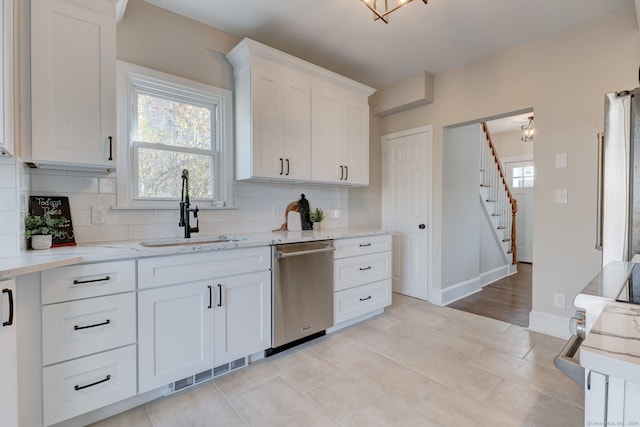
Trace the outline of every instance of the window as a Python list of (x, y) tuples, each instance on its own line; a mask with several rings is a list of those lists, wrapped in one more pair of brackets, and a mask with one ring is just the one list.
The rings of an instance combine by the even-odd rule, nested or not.
[(219, 207), (231, 205), (233, 199), (231, 109), (231, 92), (222, 89), (119, 61), (118, 66), (118, 92), (119, 142), (117, 184), (118, 207), (160, 208), (164, 207), (175, 208), (181, 196), (183, 169), (189, 170), (189, 191), (192, 202), (198, 202), (199, 207)]
[(521, 162), (513, 163), (509, 164), (509, 170), (511, 177), (511, 184), (512, 188), (519, 188), (534, 187), (534, 181), (535, 175), (534, 170), (534, 166), (532, 160), (527, 162)]

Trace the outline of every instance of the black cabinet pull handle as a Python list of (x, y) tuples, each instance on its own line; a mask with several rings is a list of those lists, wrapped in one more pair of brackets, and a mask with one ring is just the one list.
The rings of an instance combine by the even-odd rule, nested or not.
[(279, 158), (280, 164), (280, 171), (279, 175), (283, 175), (284, 169), (284, 167), (283, 158)]
[(212, 298), (213, 300), (212, 293), (212, 285), (208, 285), (209, 293), (209, 305), (206, 307), (209, 309), (213, 308), (212, 307)]
[(348, 166), (344, 166), (345, 170), (345, 178), (343, 179), (348, 180)]
[(13, 292), (12, 290), (7, 288), (8, 289), (3, 289), (2, 294), (6, 293), (8, 294), (9, 306), (9, 316), (8, 321), (2, 323), (2, 326), (11, 326), (13, 323), (14, 313), (14, 309)]
[(369, 296), (365, 298), (359, 298), (360, 301), (364, 301), (368, 300), (372, 298), (372, 296)]
[(219, 292), (219, 301), (217, 306), (220, 307), (222, 307), (222, 285), (220, 284), (218, 284)]
[(112, 376), (108, 375), (103, 379), (93, 383), (82, 386), (76, 385), (75, 384), (74, 389), (77, 391), (82, 390), (87, 388), (92, 387), (110, 380)]
[(73, 283), (74, 285), (81, 284), (96, 283), (94, 282), (108, 281), (110, 280), (110, 276), (105, 276), (104, 278), (88, 280), (74, 280)]
[(359, 244), (359, 247), (369, 247), (373, 245), (371, 243), (367, 243), (365, 244)]
[(74, 330), (80, 330), (92, 328), (106, 325), (111, 324), (110, 319), (108, 319), (104, 322), (95, 324), (84, 326), (80, 326), (76, 325), (74, 326)]
[(362, 267), (358, 269), (361, 271), (369, 270), (373, 268), (370, 266), (369, 266), (362, 268)]
[(109, 141), (109, 156), (108, 160), (110, 161), (114, 160), (113, 159), (112, 153), (113, 155), (112, 144), (113, 140), (112, 136), (110, 136), (108, 137)]
[(421, 229), (425, 229), (426, 227), (426, 225), (424, 224), (419, 224), (418, 228)]
[(340, 167), (341, 173), (340, 180), (343, 180), (344, 178), (344, 168), (341, 164)]
[(286, 175), (288, 176), (290, 171), (290, 162), (288, 158), (286, 160), (287, 167), (286, 171)]

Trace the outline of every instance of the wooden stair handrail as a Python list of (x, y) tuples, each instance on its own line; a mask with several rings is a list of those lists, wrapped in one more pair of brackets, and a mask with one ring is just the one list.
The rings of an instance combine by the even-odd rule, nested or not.
[(493, 157), (498, 169), (500, 177), (507, 194), (512, 207), (511, 239), (512, 264), (517, 264), (516, 226), (516, 215), (518, 210), (517, 201), (513, 196), (509, 186), (507, 180), (494, 144), (493, 144), (489, 129), (486, 122), (482, 122), (482, 127), (489, 145)]

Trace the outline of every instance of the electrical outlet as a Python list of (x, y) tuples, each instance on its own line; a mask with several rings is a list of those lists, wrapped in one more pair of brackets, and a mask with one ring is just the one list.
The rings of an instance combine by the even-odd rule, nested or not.
[(563, 293), (554, 293), (553, 297), (554, 299), (554, 306), (560, 308), (565, 308), (565, 294)]
[(105, 222), (105, 208), (103, 207), (93, 207), (92, 205), (91, 212), (91, 223), (94, 225), (103, 225)]

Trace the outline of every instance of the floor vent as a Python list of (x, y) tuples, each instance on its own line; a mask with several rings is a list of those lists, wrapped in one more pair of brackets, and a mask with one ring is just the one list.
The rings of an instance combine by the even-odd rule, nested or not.
[(215, 368), (213, 373), (214, 377), (216, 377), (246, 366), (246, 358), (243, 357), (230, 362), (226, 364), (221, 365)]
[(176, 381), (167, 385), (166, 391), (165, 395), (169, 395), (185, 389), (202, 382), (212, 378), (213, 376), (213, 370), (209, 369), (188, 377)]

